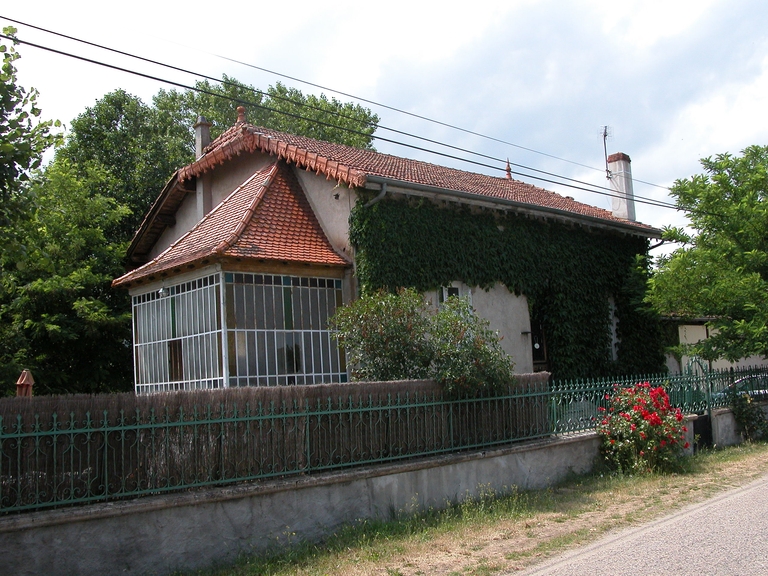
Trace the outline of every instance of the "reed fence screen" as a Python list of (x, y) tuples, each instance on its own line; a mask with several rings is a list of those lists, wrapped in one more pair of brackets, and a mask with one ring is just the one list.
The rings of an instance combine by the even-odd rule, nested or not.
[(522, 375), (504, 395), (466, 399), (446, 399), (434, 382), (399, 382), (252, 388), (141, 395), (71, 396), (3, 399), (0, 403), (0, 512), (6, 513), (123, 498), (389, 462), (422, 456), (499, 446), (519, 441), (585, 431), (594, 427), (599, 408), (614, 388), (643, 380), (666, 386), (674, 403), (691, 413), (728, 403), (722, 391), (735, 384), (745, 382), (754, 390), (760, 390), (768, 376), (761, 370), (683, 376), (664, 376), (588, 381), (548, 382), (548, 374)]

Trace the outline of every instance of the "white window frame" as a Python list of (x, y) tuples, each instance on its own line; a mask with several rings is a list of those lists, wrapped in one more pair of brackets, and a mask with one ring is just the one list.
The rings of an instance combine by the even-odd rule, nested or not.
[(441, 287), (438, 290), (438, 298), (439, 304), (443, 303), (451, 296), (457, 296), (460, 298), (467, 298), (470, 305), (472, 304), (472, 289), (462, 282), (454, 281), (450, 285)]

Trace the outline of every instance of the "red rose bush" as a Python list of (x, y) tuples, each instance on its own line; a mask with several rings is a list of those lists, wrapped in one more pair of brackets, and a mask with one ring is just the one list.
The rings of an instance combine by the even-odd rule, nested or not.
[(614, 387), (614, 395), (606, 394), (608, 408), (600, 407), (601, 416), (597, 430), (602, 437), (601, 453), (609, 467), (625, 473), (670, 472), (679, 469), (683, 450), (688, 447), (685, 436), (684, 418), (679, 408), (671, 408), (668, 395), (662, 386), (652, 387), (647, 381), (627, 388)]

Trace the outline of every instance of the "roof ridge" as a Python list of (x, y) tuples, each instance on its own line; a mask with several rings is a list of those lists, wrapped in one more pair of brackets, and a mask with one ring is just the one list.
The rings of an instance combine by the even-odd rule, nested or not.
[(366, 188), (376, 178), (387, 178), (404, 186), (427, 186), (437, 191), (458, 192), (470, 198), (489, 202), (510, 200), (524, 208), (528, 206), (532, 209), (554, 209), (566, 217), (580, 219), (585, 217), (609, 225), (628, 226), (642, 235), (657, 236), (660, 232), (645, 224), (618, 217), (609, 209), (582, 201), (562, 193), (520, 180), (465, 170), (364, 148), (360, 148), (258, 126), (239, 119), (237, 123), (224, 132), (206, 149), (206, 153), (192, 163), (180, 169), (178, 179), (182, 182), (210, 171), (244, 153), (263, 153), (294, 164), (298, 167), (354, 188)]
[[(244, 213), (238, 225), (228, 238), (219, 243), (212, 251), (213, 254), (222, 254), (226, 249), (231, 247), (240, 236), (252, 218), (261, 200), (265, 195), (267, 190), (272, 183), (273, 179), (279, 168), (279, 160), (276, 160), (272, 165), (268, 173), (264, 182)], [(256, 173), (239, 186), (230, 196), (240, 189), (248, 184), (252, 180)], [(227, 201), (225, 200), (220, 205)]]

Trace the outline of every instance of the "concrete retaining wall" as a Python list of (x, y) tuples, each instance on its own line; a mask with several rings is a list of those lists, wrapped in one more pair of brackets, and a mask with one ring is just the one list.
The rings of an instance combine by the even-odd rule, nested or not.
[(421, 508), (438, 507), (476, 495), (482, 490), (504, 491), (513, 486), (525, 489), (549, 486), (571, 473), (589, 472), (599, 450), (599, 438), (592, 433), (532, 442), (496, 450), (428, 458), (400, 464), (364, 468), (342, 473), (330, 473), (212, 490), (142, 498), (137, 500), (34, 513), (0, 518), (0, 565), (2, 574), (32, 575), (168, 574), (178, 570), (192, 570), (231, 560), (244, 553), (256, 553), (301, 540), (319, 540), (344, 524), (368, 518), (387, 518), (399, 511), (409, 512)]
[[(714, 447), (724, 447), (739, 444), (743, 442), (744, 438), (740, 431), (732, 412), (727, 408), (712, 410), (712, 439)], [(768, 403), (760, 402), (763, 411), (768, 417)]]

